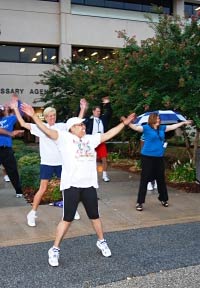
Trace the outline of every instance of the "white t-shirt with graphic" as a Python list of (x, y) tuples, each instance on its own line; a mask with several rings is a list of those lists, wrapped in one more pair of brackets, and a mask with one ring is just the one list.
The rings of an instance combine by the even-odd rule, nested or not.
[(98, 184), (96, 164), (96, 153), (95, 149), (100, 143), (100, 133), (93, 135), (86, 135), (80, 139), (79, 137), (68, 132), (58, 130), (59, 136), (57, 140), (55, 141), (57, 144), (61, 153), (62, 161), (63, 161), (60, 188), (62, 190), (67, 189), (72, 186), (77, 187), (85, 188), (93, 186), (94, 188), (98, 188)]
[[(40, 130), (36, 124), (32, 124), (31, 122), (31, 131), (30, 129), (31, 134), (35, 135), (35, 136), (39, 137), (39, 148), (41, 160), (41, 164), (46, 165), (53, 166), (62, 165), (62, 160), (60, 152), (58, 148), (58, 146), (55, 141), (49, 138), (45, 133)], [(58, 130), (65, 130), (66, 132), (66, 123), (55, 123), (55, 124), (51, 126), (46, 123), (45, 124), (46, 126), (51, 129)]]

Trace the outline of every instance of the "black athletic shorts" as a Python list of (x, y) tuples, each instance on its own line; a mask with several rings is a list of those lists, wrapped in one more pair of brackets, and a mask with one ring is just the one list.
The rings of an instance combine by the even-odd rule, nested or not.
[(89, 219), (97, 219), (99, 218), (98, 205), (98, 201), (96, 189), (93, 187), (84, 188), (70, 187), (69, 189), (65, 189), (63, 192), (63, 220), (69, 222), (73, 221), (79, 202), (83, 202), (82, 203), (85, 209)]

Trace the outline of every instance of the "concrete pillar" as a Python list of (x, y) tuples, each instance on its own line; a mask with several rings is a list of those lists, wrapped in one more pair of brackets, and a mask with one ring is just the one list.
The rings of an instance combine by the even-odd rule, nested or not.
[(60, 0), (60, 39), (59, 59), (59, 63), (62, 59), (67, 59), (71, 58), (71, 44), (67, 43), (67, 18), (68, 16), (71, 12), (71, 1), (69, 0)]
[(184, 17), (184, 1), (182, 0), (174, 0), (173, 3), (173, 14), (175, 15), (179, 15), (181, 18)]

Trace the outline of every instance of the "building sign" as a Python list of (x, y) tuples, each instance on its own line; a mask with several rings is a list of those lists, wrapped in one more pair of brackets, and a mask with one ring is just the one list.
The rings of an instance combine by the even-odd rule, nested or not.
[[(25, 89), (21, 88), (0, 88), (0, 94), (3, 95), (7, 94), (11, 94), (15, 93), (19, 95), (23, 95), (25, 92)], [(42, 95), (46, 93), (47, 91), (47, 89), (36, 89), (32, 88), (27, 92), (26, 93), (27, 94), (38, 95)]]

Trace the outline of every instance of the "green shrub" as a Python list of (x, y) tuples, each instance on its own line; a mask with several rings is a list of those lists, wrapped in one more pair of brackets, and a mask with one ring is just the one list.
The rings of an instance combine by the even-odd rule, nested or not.
[(19, 158), (18, 163), (19, 172), (21, 180), (22, 189), (27, 187), (33, 189), (31, 190), (35, 190), (38, 189), (40, 180), (40, 158), (38, 153), (34, 152), (32, 152)]
[(18, 160), (18, 165), (19, 169), (20, 169), (25, 166), (25, 167), (27, 166), (31, 166), (37, 164), (39, 167), (40, 163), (40, 157), (38, 153), (34, 152), (33, 152), (23, 156)]
[(27, 146), (27, 144), (25, 144), (22, 140), (14, 139), (13, 144), (13, 150), (15, 154), (15, 157), (17, 161), (22, 157), (25, 155), (32, 153), (37, 153), (39, 156), (38, 147), (38, 146), (33, 147), (31, 146)]
[(62, 199), (62, 192), (60, 190), (60, 186), (58, 185), (59, 186), (55, 186), (53, 189), (51, 196), (52, 201), (58, 201)]
[(195, 168), (192, 163), (188, 162), (184, 163), (181, 163), (180, 161), (178, 161), (174, 163), (171, 170), (170, 171), (168, 175), (168, 178), (170, 182), (174, 182), (178, 183), (185, 182), (194, 182), (196, 177), (196, 172)]
[(142, 166), (141, 165), (141, 159), (136, 159), (135, 162), (135, 167), (139, 170), (141, 170)]
[(124, 158), (129, 156), (130, 154), (130, 146), (129, 148), (130, 144), (128, 142), (116, 143), (114, 143), (110, 142), (106, 144), (107, 146), (108, 152), (109, 152), (108, 156), (111, 153), (117, 153), (119, 157), (120, 158)]
[(39, 177), (40, 171), (40, 166), (37, 164), (33, 164), (29, 165), (24, 165), (20, 167), (19, 172), (21, 180), (22, 189), (27, 188), (31, 188), (33, 191), (38, 189), (40, 181), (40, 175)]
[(115, 162), (119, 160), (120, 158), (120, 154), (117, 152), (110, 152), (108, 155), (108, 160), (112, 162)]

